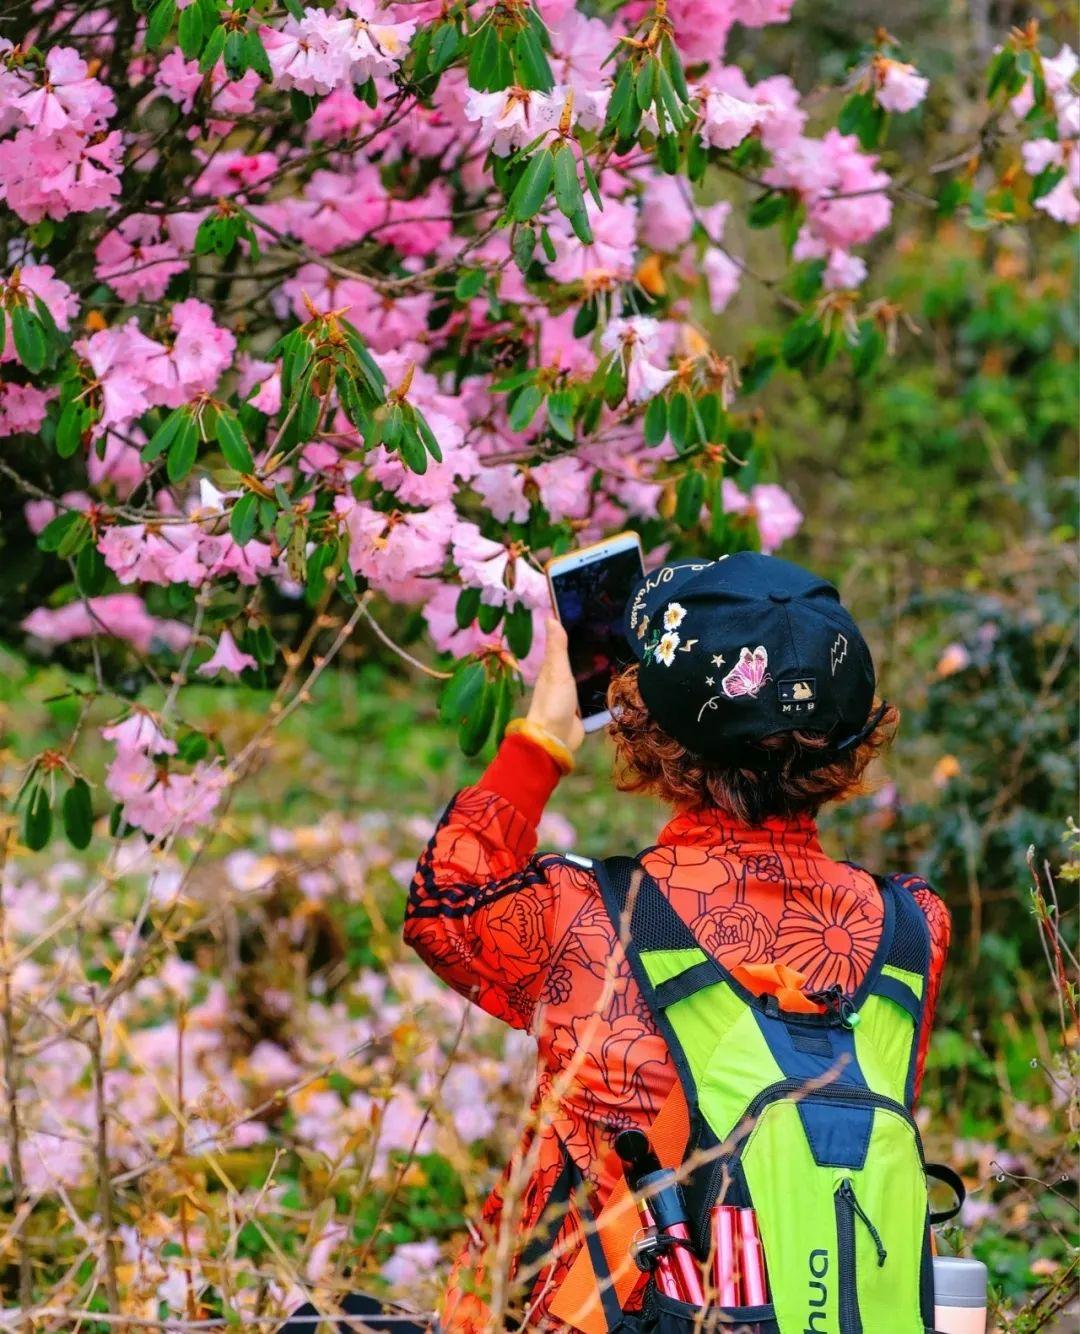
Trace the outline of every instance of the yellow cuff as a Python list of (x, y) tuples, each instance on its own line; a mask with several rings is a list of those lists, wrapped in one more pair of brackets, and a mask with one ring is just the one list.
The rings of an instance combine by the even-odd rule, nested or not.
[(518, 718), (511, 721), (505, 729), (506, 735), (522, 735), (544, 750), (556, 764), (562, 774), (568, 774), (574, 769), (575, 763), (571, 752), (567, 746), (541, 726), (526, 718)]

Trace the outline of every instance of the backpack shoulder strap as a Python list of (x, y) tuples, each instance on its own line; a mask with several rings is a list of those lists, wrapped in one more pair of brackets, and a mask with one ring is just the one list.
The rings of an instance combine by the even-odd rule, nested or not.
[[(671, 1045), (662, 1014), (666, 1008), (704, 988), (726, 979), (722, 969), (704, 953), (692, 931), (670, 904), (653, 878), (636, 858), (614, 857), (595, 863), (593, 867), (608, 914), (623, 946), (650, 1011)], [(697, 957), (687, 960), (683, 968), (673, 967), (671, 977), (654, 984), (642, 963), (641, 953), (670, 952), (674, 957), (684, 953)], [(672, 965), (683, 961), (675, 957)]]
[(882, 891), (892, 898), (894, 906), (892, 935), (881, 967), (870, 989), (872, 994), (886, 997), (907, 1012), (912, 1021), (913, 1029), (905, 1088), (905, 1099), (909, 1106), (914, 1099), (914, 1084), (917, 1055), (924, 1018), (930, 966), (930, 935), (926, 918), (913, 896), (903, 875), (891, 875), (882, 882)]

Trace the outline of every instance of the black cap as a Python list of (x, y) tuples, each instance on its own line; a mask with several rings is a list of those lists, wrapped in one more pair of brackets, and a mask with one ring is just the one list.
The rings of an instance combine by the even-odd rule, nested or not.
[(646, 707), (661, 727), (689, 750), (709, 760), (736, 757), (742, 744), (794, 729), (824, 732), (831, 740), (830, 751), (842, 751), (868, 735), (884, 711), (869, 719), (875, 692), (875, 671), (867, 644), (832, 584), (785, 560), (752, 552), (741, 552), (715, 560), (683, 560), (663, 566), (642, 578), (627, 604), (623, 630), (639, 662), (639, 688)]

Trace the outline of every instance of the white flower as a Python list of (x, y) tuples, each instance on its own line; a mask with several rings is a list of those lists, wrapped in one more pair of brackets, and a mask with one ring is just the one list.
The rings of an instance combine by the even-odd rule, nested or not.
[(766, 104), (752, 103), (723, 92), (710, 89), (703, 85), (696, 90), (703, 107), (703, 117), (699, 133), (704, 143), (717, 149), (726, 150), (734, 148), (754, 130), (760, 126), (771, 108)]
[(681, 641), (678, 633), (672, 630), (662, 636), (655, 650), (655, 658), (666, 666), (670, 666), (674, 659), (674, 655)]
[(680, 604), (674, 602), (669, 604), (664, 614), (663, 621), (665, 629), (669, 631), (674, 630), (681, 624), (686, 615), (686, 609)]

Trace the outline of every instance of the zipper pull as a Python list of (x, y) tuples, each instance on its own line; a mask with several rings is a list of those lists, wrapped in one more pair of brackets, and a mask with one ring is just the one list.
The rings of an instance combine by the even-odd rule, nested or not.
[(850, 1029), (856, 1028), (862, 1019), (849, 996), (848, 997), (839, 983), (834, 983), (830, 987), (808, 994), (809, 999), (824, 1006), (826, 1010), (836, 1015), (842, 1024)]
[(841, 1183), (839, 1191), (851, 1209), (862, 1221), (866, 1227), (873, 1241), (877, 1255), (878, 1268), (883, 1267), (888, 1256), (879, 1233), (859, 1202), (856, 1196), (849, 1178), (845, 1178)]

